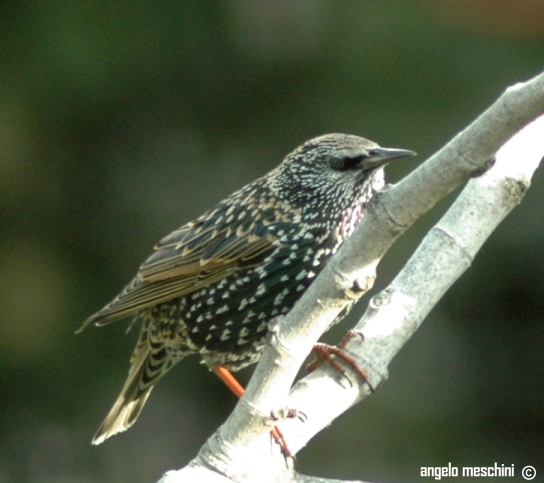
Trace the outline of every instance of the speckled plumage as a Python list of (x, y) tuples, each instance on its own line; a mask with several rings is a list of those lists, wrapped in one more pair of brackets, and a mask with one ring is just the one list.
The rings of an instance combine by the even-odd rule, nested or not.
[(269, 321), (278, 315), (287, 313), (308, 287), (358, 223), (373, 192), (384, 185), (382, 166), (392, 159), (413, 155), (411, 151), (384, 149), (364, 138), (341, 134), (330, 134), (308, 141), (287, 156), (277, 168), (236, 192), (195, 220), (186, 224), (160, 241), (152, 254), (141, 266), (137, 275), (116, 298), (84, 323), (82, 329), (89, 325), (103, 325), (120, 318), (135, 316), (134, 322), (141, 321), (142, 327), (127, 380), (118, 399), (94, 438), (95, 444), (131, 426), (138, 416), (154, 384), (172, 367), (188, 354), (199, 354), (209, 367), (221, 365), (230, 370), (237, 370), (259, 360)]

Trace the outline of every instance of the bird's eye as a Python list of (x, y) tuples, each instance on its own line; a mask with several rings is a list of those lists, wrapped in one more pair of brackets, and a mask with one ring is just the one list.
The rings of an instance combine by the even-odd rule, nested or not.
[(345, 168), (345, 160), (342, 158), (334, 157), (330, 157), (329, 159), (329, 163), (330, 167), (336, 170), (341, 170)]

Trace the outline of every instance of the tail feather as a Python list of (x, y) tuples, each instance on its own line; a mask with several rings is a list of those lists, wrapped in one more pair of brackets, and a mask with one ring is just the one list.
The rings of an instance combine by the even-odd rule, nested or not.
[(108, 438), (116, 434), (124, 431), (131, 427), (137, 419), (144, 406), (147, 399), (151, 393), (152, 387), (150, 387), (140, 396), (136, 399), (128, 402), (124, 395), (120, 395), (113, 407), (97, 431), (92, 440), (92, 445), (99, 445)]
[(133, 356), (132, 363), (127, 380), (121, 392), (112, 408), (97, 431), (92, 441), (92, 445), (98, 445), (108, 438), (118, 433), (125, 431), (134, 424), (143, 408), (150, 394), (154, 384), (158, 378), (150, 381), (143, 387), (143, 380), (146, 376), (147, 369), (152, 357), (148, 345), (139, 344)]
[(92, 444), (98, 445), (108, 438), (131, 427), (137, 419), (143, 408), (155, 384), (182, 358), (183, 354), (178, 357), (172, 357), (166, 348), (160, 345), (153, 349), (148, 337), (148, 332), (151, 320), (145, 317), (140, 336), (131, 360), (131, 367), (126, 381), (115, 403), (93, 438)]

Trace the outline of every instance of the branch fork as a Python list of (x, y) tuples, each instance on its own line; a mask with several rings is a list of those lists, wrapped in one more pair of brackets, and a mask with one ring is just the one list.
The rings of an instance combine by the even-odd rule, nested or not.
[[(354, 329), (362, 335), (349, 341), (345, 348), (366, 373), (371, 386), (376, 388), (386, 380), (389, 362), (420, 325), (426, 316), (446, 291), (470, 265), (480, 247), (501, 221), (523, 199), (533, 173), (544, 154), (544, 116), (530, 124), (537, 116), (544, 114), (544, 73), (528, 81), (508, 88), (499, 99), (476, 120), (443, 148), (401, 181), (375, 196), (360, 224), (290, 313), (273, 321), (262, 357), (244, 395), (227, 421), (208, 441), (194, 460), (182, 470), (167, 473), (159, 483), (196, 482), (225, 483), (253, 481), (291, 483), (341, 482), (300, 475), (286, 464), (279, 447), (270, 441), (270, 417), (274, 410), (285, 407), (294, 408), (307, 415), (307, 422), (294, 418), (280, 422), (281, 430), (295, 453), (342, 412), (371, 394), (370, 386), (354, 377), (354, 385), (338, 384), (338, 378), (328, 377), (329, 368), (322, 366), (293, 385), (297, 372), (314, 344), (345, 307), (371, 288), (378, 262), (395, 240), (420, 216), (460, 184), (470, 180), (448, 212), (428, 234), (406, 265), (389, 287), (371, 299), (368, 309)], [(487, 171), (489, 160), (496, 156), (496, 165)], [(527, 127), (507, 143), (523, 126)]]

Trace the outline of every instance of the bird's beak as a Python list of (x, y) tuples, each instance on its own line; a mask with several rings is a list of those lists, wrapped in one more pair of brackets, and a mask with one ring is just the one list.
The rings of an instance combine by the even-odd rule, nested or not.
[(387, 148), (374, 148), (369, 153), (369, 157), (362, 159), (360, 166), (364, 169), (374, 169), (384, 165), (396, 159), (417, 155), (414, 151), (401, 149)]

